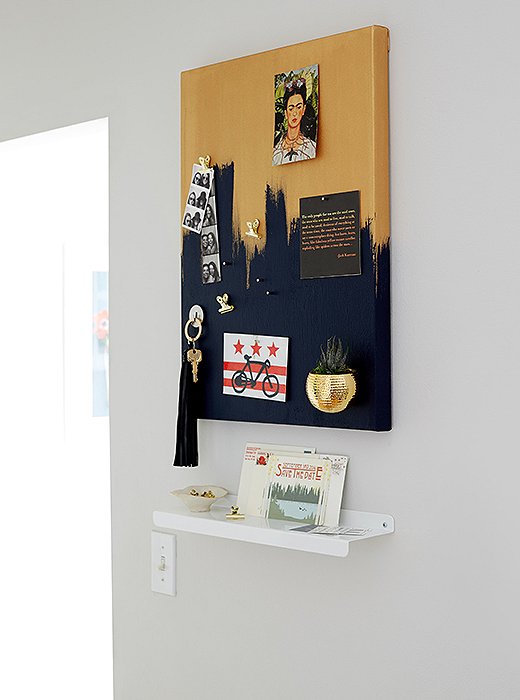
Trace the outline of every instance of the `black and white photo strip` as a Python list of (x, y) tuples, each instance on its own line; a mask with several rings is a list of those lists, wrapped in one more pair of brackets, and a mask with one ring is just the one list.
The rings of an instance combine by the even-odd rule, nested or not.
[(205, 219), (207, 206), (210, 199), (210, 192), (214, 191), (213, 186), (213, 169), (205, 170), (202, 166), (194, 164), (192, 171), (192, 178), (183, 217), (183, 227), (200, 234)]
[(220, 256), (217, 254), (200, 257), (201, 258), (202, 281), (204, 285), (221, 281), (220, 266)]
[[(201, 236), (201, 260), (202, 282), (205, 284), (221, 281), (220, 260), (220, 250), (218, 232), (215, 190), (215, 186), (213, 181), (211, 188), (209, 200), (203, 221)], [(211, 265), (211, 270), (206, 268)]]
[(208, 255), (212, 255), (220, 253), (219, 248), (216, 227), (212, 226), (213, 227), (206, 227), (202, 229), (201, 238), (201, 256), (204, 257)]

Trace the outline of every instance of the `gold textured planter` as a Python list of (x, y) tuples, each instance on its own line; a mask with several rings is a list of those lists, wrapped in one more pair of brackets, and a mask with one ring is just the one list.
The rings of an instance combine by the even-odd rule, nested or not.
[(332, 413), (337, 413), (343, 411), (356, 393), (356, 382), (353, 374), (351, 373), (333, 375), (309, 373), (306, 382), (306, 390), (307, 396), (311, 404), (317, 409), (323, 412)]

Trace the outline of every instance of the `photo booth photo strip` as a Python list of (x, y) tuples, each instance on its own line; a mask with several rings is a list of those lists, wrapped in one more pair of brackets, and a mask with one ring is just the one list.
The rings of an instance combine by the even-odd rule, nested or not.
[(210, 255), (201, 257), (201, 266), (202, 284), (210, 284), (221, 281), (220, 259), (220, 255)]
[(235, 333), (224, 333), (223, 340), (223, 393), (227, 395), (285, 402), (286, 397), (288, 362), (288, 350), (289, 338), (283, 337)]
[(217, 213), (215, 191), (215, 185), (213, 180), (211, 187), (209, 199), (203, 221), (200, 239), (201, 265), (201, 273), (202, 283), (205, 284), (221, 281), (220, 245), (219, 241), (218, 232)]
[(207, 207), (211, 197), (211, 192), (214, 191), (214, 172), (212, 168), (208, 169), (203, 168), (200, 164), (193, 164), (190, 186), (185, 207), (182, 224), (183, 228), (200, 234), (205, 221)]

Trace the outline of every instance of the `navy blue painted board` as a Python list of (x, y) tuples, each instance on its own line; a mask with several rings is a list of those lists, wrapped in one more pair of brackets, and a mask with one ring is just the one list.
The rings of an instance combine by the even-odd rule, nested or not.
[[(215, 169), (215, 176), (221, 260), (233, 263), (222, 268), (222, 282), (202, 285), (200, 269), (200, 236), (192, 232), (184, 237), (182, 263), (182, 318), (186, 320), (192, 304), (201, 304), (205, 313), (203, 332), (199, 345), (203, 353), (203, 361), (198, 368), (204, 396), (202, 418), (382, 431), (391, 430), (390, 353), (390, 247), (384, 246), (374, 258), (371, 244), (369, 224), (361, 229), (361, 276), (300, 280), (300, 241), (299, 222), (295, 222), (292, 234), (288, 242), (284, 194), (266, 189), (265, 229), (267, 237), (265, 250), (251, 260), (249, 289), (246, 284), (245, 246), (233, 244), (232, 215), (234, 170), (232, 164)], [(286, 403), (222, 394), (223, 332), (283, 336), (290, 337)], [(305, 383), (308, 372), (314, 368), (322, 346), (333, 335), (341, 338), (350, 348), (349, 365), (356, 370), (357, 393), (345, 411), (335, 414), (323, 413), (315, 409), (306, 398)], [(220, 316), (215, 296), (228, 292), (235, 311)], [(273, 291), (272, 295), (266, 297), (265, 290)], [(257, 284), (255, 278), (262, 278), (264, 282)]]

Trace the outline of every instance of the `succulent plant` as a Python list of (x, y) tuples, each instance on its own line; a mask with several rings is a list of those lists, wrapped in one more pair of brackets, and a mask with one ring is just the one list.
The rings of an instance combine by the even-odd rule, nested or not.
[(343, 374), (351, 371), (347, 364), (348, 348), (344, 352), (341, 340), (334, 337), (327, 339), (326, 348), (321, 347), (320, 357), (315, 368), (311, 371), (315, 374)]

